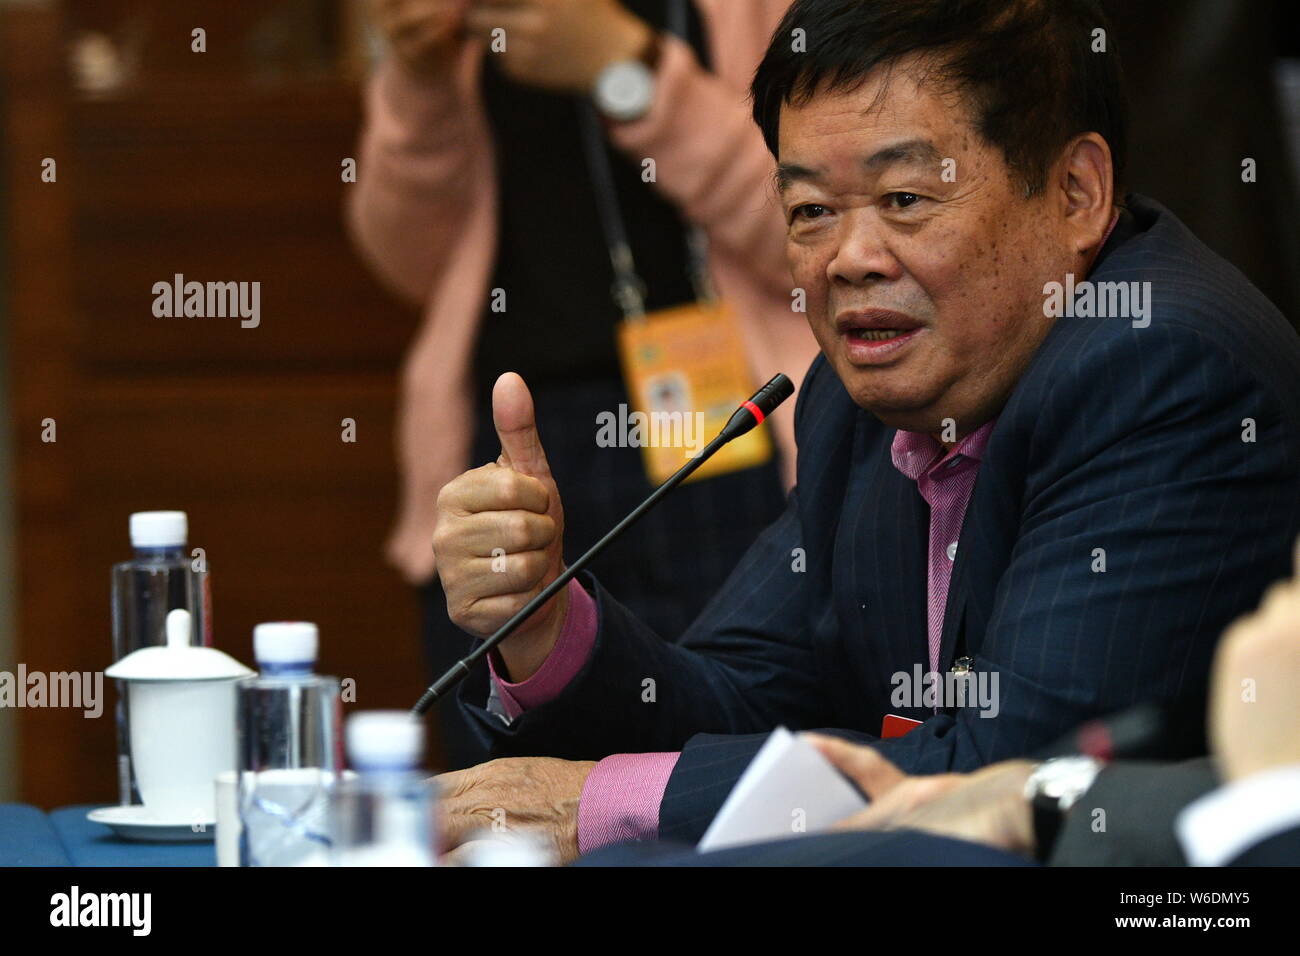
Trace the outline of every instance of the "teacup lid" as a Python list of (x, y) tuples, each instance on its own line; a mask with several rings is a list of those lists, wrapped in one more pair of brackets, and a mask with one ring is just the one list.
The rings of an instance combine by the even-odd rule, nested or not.
[(184, 609), (174, 609), (168, 613), (166, 621), (167, 645), (137, 649), (104, 671), (108, 678), (132, 681), (183, 681), (233, 679), (251, 675), (255, 673), (224, 652), (208, 647), (194, 646), (189, 643), (191, 630), (190, 612)]

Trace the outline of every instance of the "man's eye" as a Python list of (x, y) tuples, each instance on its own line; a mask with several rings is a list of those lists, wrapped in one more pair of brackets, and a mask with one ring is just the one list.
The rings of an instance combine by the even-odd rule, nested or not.
[(818, 218), (826, 212), (826, 207), (816, 204), (804, 204), (794, 208), (791, 213), (791, 221), (799, 219), (814, 219)]
[(888, 194), (886, 198), (897, 208), (907, 208), (921, 201), (921, 197), (916, 194), (905, 192), (897, 192)]

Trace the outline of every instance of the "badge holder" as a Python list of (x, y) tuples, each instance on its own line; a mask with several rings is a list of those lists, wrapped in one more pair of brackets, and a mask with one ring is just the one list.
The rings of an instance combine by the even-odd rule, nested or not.
[[(619, 424), (626, 442), (640, 446), (648, 479), (653, 486), (661, 483), (702, 450), (709, 438), (723, 427), (738, 404), (753, 391), (738, 319), (714, 294), (706, 268), (706, 237), (701, 229), (692, 226), (688, 236), (688, 259), (697, 301), (647, 314), (644, 307), (645, 285), (637, 273), (617, 199), (599, 120), (590, 102), (579, 105), (590, 170), (615, 279), (610, 293), (623, 314), (617, 337), (622, 373), (635, 410)], [(766, 430), (754, 430), (730, 443), (688, 478), (687, 482), (766, 464), (774, 452)]]

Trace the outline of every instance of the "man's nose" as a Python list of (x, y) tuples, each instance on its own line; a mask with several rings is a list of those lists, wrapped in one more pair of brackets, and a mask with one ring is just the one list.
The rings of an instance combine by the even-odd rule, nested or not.
[(883, 226), (872, 210), (855, 210), (844, 218), (839, 246), (827, 266), (827, 277), (832, 284), (858, 285), (882, 279), (897, 279), (902, 273), (901, 265), (889, 247)]

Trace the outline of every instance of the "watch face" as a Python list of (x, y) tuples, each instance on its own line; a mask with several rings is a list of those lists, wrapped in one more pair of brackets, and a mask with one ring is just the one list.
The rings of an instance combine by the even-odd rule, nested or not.
[(604, 69), (596, 81), (595, 96), (597, 105), (606, 115), (619, 120), (637, 119), (649, 110), (653, 96), (653, 75), (647, 66), (638, 61), (624, 61), (612, 64)]
[(1068, 807), (1090, 787), (1100, 769), (1100, 763), (1091, 757), (1068, 757), (1051, 760), (1042, 765), (1034, 774), (1037, 779), (1037, 789), (1039, 793), (1064, 804), (1063, 809)]

